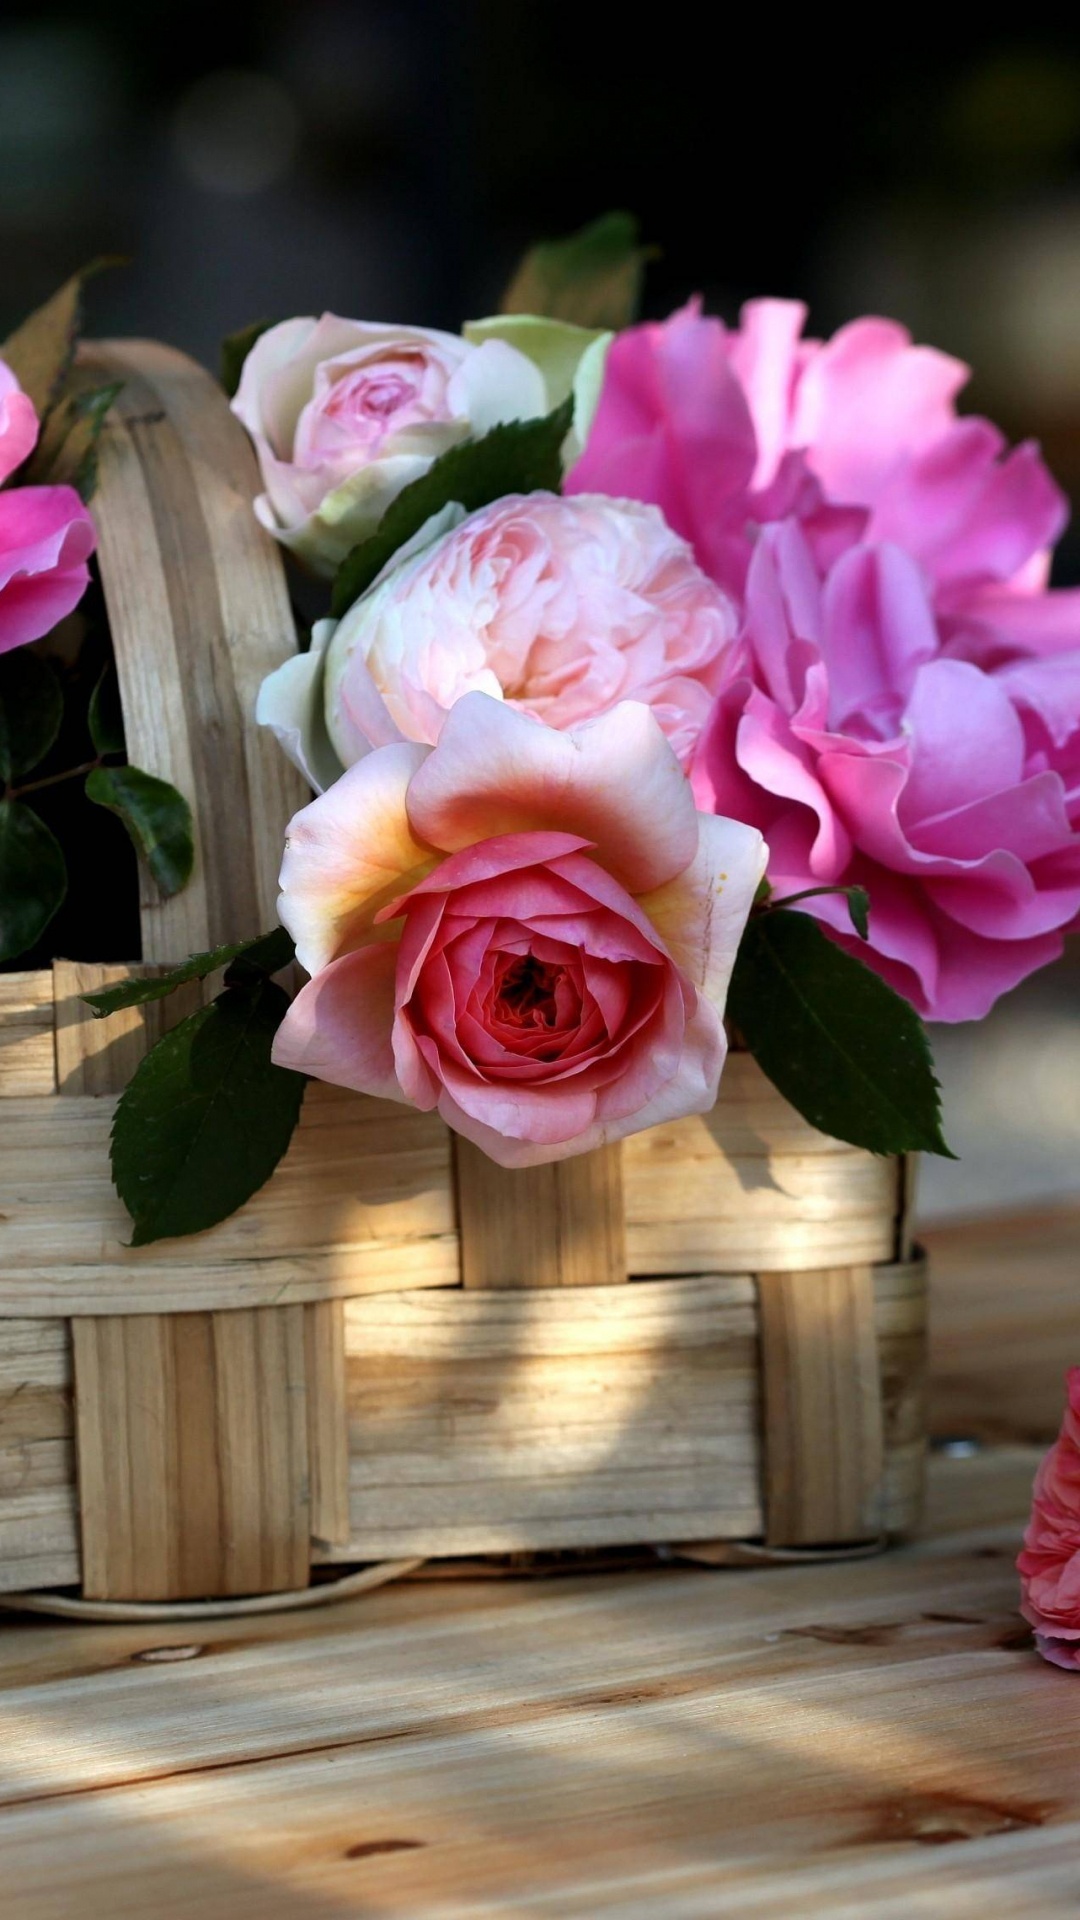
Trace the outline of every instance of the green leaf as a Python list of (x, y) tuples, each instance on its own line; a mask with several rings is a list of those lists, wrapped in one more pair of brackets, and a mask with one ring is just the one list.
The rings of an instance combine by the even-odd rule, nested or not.
[(728, 1010), (762, 1069), (797, 1110), (824, 1133), (884, 1155), (920, 1149), (954, 1158), (942, 1137), (939, 1095), (926, 1031), (914, 1010), (875, 973), (831, 941), (809, 915), (777, 909), (751, 919), (741, 943), (729, 993)]
[(115, 812), (121, 817), (135, 846), (145, 858), (153, 876), (166, 898), (180, 891), (190, 879), (194, 862), (194, 833), (191, 810), (183, 796), (169, 784), (132, 766), (95, 768), (87, 778), (85, 793), (90, 800)]
[(468, 514), (506, 495), (542, 490), (558, 492), (563, 478), (561, 448), (573, 421), (573, 398), (543, 418), (499, 424), (482, 437), (451, 448), (391, 503), (374, 534), (354, 548), (340, 565), (332, 588), (332, 614), (338, 619), (368, 589), (395, 552), (450, 502), (459, 503)]
[(305, 1086), (304, 1076), (271, 1064), (272, 1040), (289, 1005), (288, 996), (266, 977), (230, 988), (168, 1033), (143, 1060), (118, 1104), (112, 1132), (112, 1170), (115, 1186), (134, 1223), (132, 1246), (200, 1232), (232, 1214), (268, 1180), (286, 1150), (298, 1119)]
[(869, 939), (869, 923), (870, 901), (867, 891), (860, 886), (853, 886), (847, 890), (848, 909), (852, 923), (859, 937), (865, 941)]
[(40, 417), (45, 416), (57, 401), (72, 366), (81, 320), (82, 294), (87, 281), (101, 271), (117, 263), (115, 257), (101, 257), (91, 262), (68, 279), (43, 305), (30, 315), (0, 347), (0, 356), (16, 376), (23, 391), (29, 395)]
[(0, 961), (12, 960), (35, 945), (62, 904), (67, 891), (67, 875), (63, 852), (51, 831), (27, 805), (9, 799), (0, 803)]
[(93, 746), (99, 755), (122, 754), (125, 750), (125, 737), (118, 679), (115, 666), (110, 663), (103, 671), (92, 692), (88, 708), (87, 723)]
[(238, 389), (244, 362), (258, 339), (275, 323), (266, 318), (249, 324), (224, 338), (220, 350), (220, 378), (227, 397), (231, 399)]
[[(777, 900), (771, 900), (768, 892), (763, 898), (775, 909), (786, 908), (811, 898), (826, 896), (840, 896), (846, 900), (853, 927), (863, 940), (869, 940), (869, 926), (870, 898), (865, 888), (858, 885), (825, 885), (805, 889)], [(761, 904), (760, 888), (754, 904)]]
[(225, 978), (227, 986), (243, 981), (254, 973), (273, 974), (290, 965), (295, 958), (295, 944), (290, 934), (282, 927), (278, 927), (251, 941), (240, 944), (230, 958)]
[(632, 323), (639, 310), (646, 261), (656, 256), (656, 250), (641, 246), (637, 218), (626, 212), (610, 212), (565, 239), (538, 244), (526, 254), (504, 295), (501, 308), (504, 313), (526, 313), (570, 322), (584, 327), (618, 330)]
[(44, 758), (56, 740), (63, 717), (63, 695), (56, 674), (45, 659), (24, 647), (0, 656), (0, 781), (9, 781), (35, 768)]
[(294, 942), (282, 927), (251, 940), (225, 945), (192, 956), (185, 962), (156, 977), (130, 980), (82, 997), (98, 1019), (123, 1009), (167, 997), (190, 981), (204, 979), (216, 970), (242, 962), (246, 971), (273, 974), (290, 964), (295, 956)]

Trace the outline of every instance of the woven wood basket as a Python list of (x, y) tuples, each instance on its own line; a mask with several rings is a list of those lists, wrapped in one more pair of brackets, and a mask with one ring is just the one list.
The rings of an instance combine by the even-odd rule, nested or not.
[[(266, 1189), (212, 1233), (132, 1251), (107, 1168), (114, 1101), (150, 1039), (197, 1002), (188, 995), (96, 1024), (78, 995), (132, 969), (58, 962), (49, 971), (0, 975), (0, 1592), (77, 1585), (89, 1600), (161, 1600), (281, 1592), (306, 1586), (318, 1564), (635, 1543), (753, 1542), (779, 1550), (874, 1542), (916, 1522), (922, 1481), (925, 1283), (906, 1239), (909, 1170), (819, 1135), (785, 1104), (746, 1055), (731, 1057), (716, 1110), (558, 1167), (507, 1174), (425, 1114), (313, 1085), (290, 1154)], [(175, 783), (194, 803), (201, 852), (192, 885), (167, 902), (148, 885), (141, 912), (144, 966), (270, 927), (285, 823), (307, 795), (272, 739), (251, 724), (257, 684), (295, 645), (279, 555), (250, 512), (256, 476), (247, 441), (208, 374), (159, 344), (123, 342), (85, 349), (97, 372), (125, 386), (104, 440), (97, 503), (101, 561), (132, 761)]]

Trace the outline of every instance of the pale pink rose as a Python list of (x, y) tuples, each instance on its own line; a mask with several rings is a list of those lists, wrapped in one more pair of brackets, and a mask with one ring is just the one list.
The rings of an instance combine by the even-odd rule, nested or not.
[(1018, 1563), (1022, 1590), (1022, 1613), (1035, 1630), (1035, 1645), (1046, 1660), (1065, 1669), (1080, 1670), (1080, 1367), (1072, 1367), (1067, 1374), (1068, 1403), (1059, 1437), (1042, 1461), (1035, 1482), (1032, 1511)]
[(484, 692), (559, 728), (579, 724), (631, 698), (649, 704), (683, 764), (688, 765), (720, 679), (723, 656), (736, 631), (733, 603), (700, 571), (687, 544), (672, 533), (657, 510), (633, 501), (537, 494), (506, 497), (468, 517), (452, 504), (426, 525), (339, 623), (318, 622), (310, 650), (289, 660), (263, 683), (255, 710), (318, 792), (373, 748), (408, 738), (433, 745), (454, 702), (470, 691)]
[(559, 733), (483, 694), (472, 693), (453, 706), (435, 747), (394, 743), (369, 754), (292, 821), (282, 873), (281, 916), (312, 979), (298, 994), (276, 1038), (277, 1063), (367, 1093), (434, 1110), (502, 1165), (523, 1166), (566, 1157), (714, 1104), (725, 1049), (722, 1015), (733, 960), (764, 864), (762, 839), (752, 828), (696, 813), (688, 784), (654, 718), (632, 702), (585, 726)]
[[(770, 842), (770, 881), (780, 897), (812, 886), (861, 884), (870, 897), (870, 942), (854, 936), (844, 900), (825, 896), (805, 903), (841, 943), (874, 967), (928, 1018), (950, 1021), (980, 1018), (1000, 994), (1062, 952), (1063, 932), (1080, 910), (1079, 759), (1070, 784), (1032, 736), (1031, 699), (1052, 705), (1047, 662), (1027, 662), (1025, 681), (946, 654), (923, 570), (903, 549), (887, 543), (852, 546), (822, 575), (802, 528), (793, 520), (761, 532), (749, 570), (743, 632), (725, 662), (725, 681), (700, 747), (693, 780), (698, 802), (757, 825)], [(1077, 681), (1056, 690), (1075, 703)]]
[(1023, 654), (1080, 647), (1080, 591), (1047, 592), (1048, 552), (1067, 520), (1066, 503), (1031, 442), (1010, 451), (1000, 431), (984, 419), (956, 416), (955, 398), (969, 375), (964, 364), (932, 348), (914, 345), (902, 325), (874, 317), (856, 320), (825, 342), (802, 338), (806, 309), (797, 302), (760, 300), (747, 304), (734, 331), (693, 303), (662, 324), (650, 323), (620, 335), (608, 355), (601, 398), (585, 451), (568, 482), (568, 491), (616, 491), (659, 504), (672, 526), (692, 541), (704, 567), (729, 590), (741, 595), (758, 529), (771, 521), (797, 516), (823, 567), (851, 543), (889, 541), (911, 554), (923, 569), (949, 650), (984, 658), (990, 641)]
[(0, 654), (44, 636), (79, 603), (89, 581), (87, 561), (95, 546), (94, 525), (76, 490), (68, 486), (2, 486), (3, 481), (22, 464), (36, 444), (38, 425), (34, 408), (6, 365), (0, 361)]
[(585, 330), (516, 316), (474, 324), (461, 336), (426, 328), (362, 323), (326, 313), (320, 319), (296, 318), (272, 327), (258, 339), (245, 360), (233, 407), (254, 440), (265, 489), (255, 504), (260, 522), (318, 572), (329, 576), (353, 546), (372, 533), (392, 500), (448, 449), (501, 423), (544, 416), (574, 391), (576, 420), (587, 426), (598, 390), (608, 338)]
[(373, 746), (404, 738), (434, 744), (452, 704), (468, 691), (485, 691), (558, 728), (580, 724), (631, 698), (649, 704), (683, 763), (689, 760), (719, 682), (722, 656), (736, 629), (733, 604), (699, 569), (687, 544), (672, 533), (658, 511), (635, 502), (537, 493), (503, 498), (469, 517), (416, 556), (392, 568), (347, 614), (328, 643), (325, 714), (330, 737), (346, 766)]

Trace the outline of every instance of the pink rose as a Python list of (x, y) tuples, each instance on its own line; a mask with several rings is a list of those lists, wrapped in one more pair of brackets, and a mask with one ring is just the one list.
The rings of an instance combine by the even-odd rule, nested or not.
[(33, 450), (38, 436), (38, 422), (33, 402), (21, 389), (15, 376), (5, 362), (0, 361), (0, 487), (6, 482)]
[(931, 348), (915, 346), (905, 328), (885, 319), (860, 318), (823, 343), (800, 337), (806, 309), (796, 302), (761, 300), (746, 305), (736, 331), (702, 315), (696, 302), (661, 324), (639, 326), (618, 337), (609, 354), (600, 402), (583, 457), (568, 480), (568, 491), (615, 491), (658, 503), (674, 528), (693, 542), (703, 566), (730, 591), (742, 592), (758, 527), (781, 518), (798, 517), (822, 567), (858, 541), (895, 543), (917, 559), (927, 578), (944, 642), (959, 652), (986, 645), (988, 631), (1022, 652), (1080, 645), (1080, 593), (1046, 593), (1049, 549), (1064, 527), (1067, 506), (1031, 442), (1009, 452), (1002, 434), (985, 419), (957, 417), (954, 400), (969, 375), (964, 364)]
[(27, 457), (37, 441), (38, 425), (35, 410), (8, 367), (0, 363), (0, 655), (43, 636), (76, 607), (89, 582), (88, 560), (96, 544), (92, 520), (75, 490), (68, 486), (3, 486), (5, 482)]
[(1059, 1437), (1042, 1461), (1035, 1482), (1032, 1511), (1018, 1563), (1022, 1589), (1022, 1613), (1035, 1629), (1035, 1646), (1046, 1660), (1065, 1669), (1080, 1670), (1080, 1367), (1072, 1367), (1067, 1374), (1068, 1403)]
[(371, 749), (403, 738), (434, 745), (452, 705), (469, 691), (483, 691), (559, 728), (580, 724), (631, 698), (649, 704), (684, 765), (688, 764), (720, 680), (722, 657), (736, 630), (733, 604), (699, 569), (687, 544), (671, 532), (656, 508), (599, 497), (536, 494), (506, 497), (467, 518), (455, 507), (435, 519), (336, 626), (319, 625), (310, 652), (286, 663), (264, 684), (257, 710), (316, 787), (323, 788)]
[(691, 791), (657, 723), (644, 707), (630, 702), (586, 726), (559, 733), (483, 694), (472, 693), (452, 707), (436, 747), (395, 743), (369, 754), (292, 821), (282, 873), (281, 915), (312, 978), (298, 995), (276, 1037), (277, 1063), (371, 1094), (433, 1109), (502, 1165), (521, 1166), (564, 1157), (714, 1104), (725, 1051), (722, 1017), (730, 971), (765, 859), (755, 830), (695, 812)]
[[(1080, 910), (1080, 835), (1075, 828), (1080, 760), (1069, 784), (1033, 735), (1028, 705), (1041, 690), (1048, 663), (1028, 662), (1025, 680), (947, 655), (923, 570), (911, 555), (891, 543), (854, 545), (821, 575), (804, 530), (793, 520), (761, 532), (749, 569), (743, 635), (726, 659), (724, 683), (700, 748), (693, 781), (698, 802), (757, 825), (770, 841), (770, 881), (779, 896), (826, 884), (862, 884), (871, 898), (869, 945), (854, 938), (843, 900), (827, 897), (805, 903), (844, 945), (871, 964), (927, 1017), (947, 1021), (981, 1018), (1001, 993), (1061, 953), (1064, 930)], [(1077, 681), (1057, 689), (1076, 711)]]
[(257, 340), (245, 361), (233, 407), (254, 439), (266, 492), (256, 501), (256, 513), (268, 530), (321, 573), (329, 576), (354, 545), (373, 532), (389, 503), (450, 447), (504, 422), (545, 415), (574, 391), (576, 420), (583, 436), (599, 386), (608, 336), (519, 316), (476, 323), (459, 336), (426, 328), (369, 324), (325, 314), (320, 319), (296, 318), (272, 327)]

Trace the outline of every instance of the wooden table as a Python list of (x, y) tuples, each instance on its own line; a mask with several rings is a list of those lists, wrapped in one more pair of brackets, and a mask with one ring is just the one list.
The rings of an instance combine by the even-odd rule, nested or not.
[(316, 1612), (184, 1627), (75, 1627), (23, 1620), (0, 1629), (0, 1914), (21, 1920), (371, 1920), (538, 1916), (587, 1920), (716, 1920), (716, 1916), (896, 1920), (1064, 1920), (1080, 1913), (1080, 1682), (1039, 1663), (1016, 1613), (1015, 1553), (1038, 1449), (1012, 1442), (934, 1461), (928, 1527), (918, 1543), (878, 1559), (780, 1569), (710, 1572), (681, 1568), (542, 1580), (415, 1581)]

